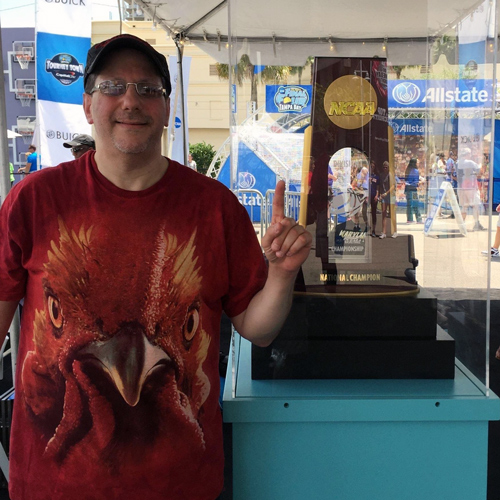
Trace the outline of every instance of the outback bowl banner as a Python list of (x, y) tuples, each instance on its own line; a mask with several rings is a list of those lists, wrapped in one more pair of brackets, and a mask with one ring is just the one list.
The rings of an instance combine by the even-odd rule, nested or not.
[(266, 85), (266, 113), (310, 113), (312, 100), (312, 85)]
[(86, 119), (83, 110), (83, 76), (87, 53), (90, 47), (91, 25), (91, 0), (72, 0), (65, 1), (37, 0), (36, 7), (37, 85), (37, 126), (40, 167), (52, 166), (73, 159), (70, 150), (64, 147), (63, 143), (71, 140), (76, 134), (91, 134), (91, 128)]

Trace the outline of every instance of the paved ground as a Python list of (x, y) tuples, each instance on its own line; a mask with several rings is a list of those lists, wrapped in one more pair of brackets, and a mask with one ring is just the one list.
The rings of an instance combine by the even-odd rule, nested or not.
[[(421, 287), (440, 289), (446, 298), (458, 297), (462, 294), (467, 298), (485, 298), (489, 279), (491, 279), (491, 289), (492, 299), (500, 299), (500, 259), (494, 259), (489, 263), (487, 257), (481, 255), (481, 251), (488, 249), (495, 236), (497, 217), (496, 213), (492, 216), (491, 225), (491, 231), (471, 231), (473, 224), (473, 219), (470, 214), (466, 220), (467, 235), (463, 236), (459, 230), (458, 224), (455, 219), (445, 218), (436, 218), (428, 236), (424, 236), (424, 224), (406, 224), (406, 213), (397, 213), (397, 225), (398, 235), (411, 234), (414, 240), (415, 256), (419, 261), (419, 265), (417, 269), (417, 281)], [(485, 228), (489, 228), (489, 217), (483, 214), (480, 218), (481, 223)], [(255, 225), (258, 235), (262, 235), (260, 225)], [(488, 238), (491, 233), (491, 242)]]
[[(492, 298), (500, 298), (500, 259), (494, 259), (489, 263), (487, 257), (481, 255), (481, 251), (488, 249), (495, 236), (496, 230), (497, 215), (492, 216), (492, 230), (469, 232), (473, 225), (472, 215), (466, 219), (467, 234), (463, 236), (459, 230), (458, 224), (455, 219), (436, 219), (428, 236), (423, 233), (424, 225), (414, 224), (407, 224), (405, 214), (397, 214), (398, 234), (413, 234), (415, 249), (415, 255), (419, 262), (417, 270), (417, 280), (422, 287), (429, 288), (448, 289), (448, 293), (465, 289), (478, 298), (486, 293), (489, 277), (491, 277)], [(488, 228), (489, 216), (481, 216), (480, 220), (483, 227)], [(491, 233), (491, 241), (487, 240)]]

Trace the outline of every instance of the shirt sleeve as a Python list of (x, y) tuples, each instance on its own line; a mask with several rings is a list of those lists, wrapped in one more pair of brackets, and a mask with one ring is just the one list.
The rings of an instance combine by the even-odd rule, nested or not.
[[(22, 250), (21, 245), (23, 222), (20, 216), (19, 201), (17, 197), (11, 192), (0, 209), (0, 300), (5, 301), (18, 301), (24, 297), (27, 278), (27, 273), (22, 264)], [(16, 194), (20, 190), (14, 190)]]

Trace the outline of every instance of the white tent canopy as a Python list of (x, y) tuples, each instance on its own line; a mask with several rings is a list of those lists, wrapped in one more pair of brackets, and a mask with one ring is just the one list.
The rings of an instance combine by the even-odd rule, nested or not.
[[(191, 0), (184, 2), (166, 2), (162, 0), (135, 0), (162, 28), (180, 40), (187, 38), (220, 62), (228, 62), (228, 8), (231, 13), (231, 34), (237, 56), (247, 53), (254, 64), (271, 65), (303, 65), (308, 56), (386, 56), (393, 65), (426, 64), (428, 56), (427, 42), (453, 30), (461, 20), (482, 5), (483, 1), (459, 0), (448, 2), (441, 0), (423, 1), (405, 0), (378, 2), (370, 0), (345, 0), (305, 2), (301, 0), (229, 0)], [(387, 48), (387, 55), (382, 51), (384, 43)]]

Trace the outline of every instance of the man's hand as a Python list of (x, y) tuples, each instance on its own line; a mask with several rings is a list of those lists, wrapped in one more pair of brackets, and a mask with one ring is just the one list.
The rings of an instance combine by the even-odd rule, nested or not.
[(285, 185), (284, 181), (279, 181), (276, 187), (273, 203), (273, 208), (271, 225), (262, 239), (262, 245), (269, 263), (269, 272), (264, 288), (255, 295), (244, 312), (231, 319), (237, 331), (244, 337), (259, 346), (268, 346), (279, 332), (288, 314), (291, 305), (296, 274), (309, 254), (312, 240), (311, 234), (292, 219), (284, 217), (284, 199)]
[(271, 225), (266, 232), (262, 240), (262, 246), (266, 256), (270, 264), (270, 268), (292, 274), (296, 273), (309, 254), (312, 242), (312, 236), (305, 228), (296, 223), (294, 219), (285, 217), (284, 201), (285, 187), (285, 181), (279, 181), (276, 186), (273, 205)]

